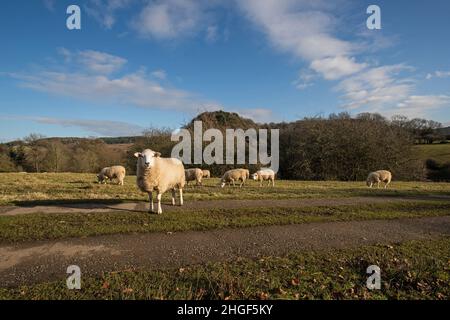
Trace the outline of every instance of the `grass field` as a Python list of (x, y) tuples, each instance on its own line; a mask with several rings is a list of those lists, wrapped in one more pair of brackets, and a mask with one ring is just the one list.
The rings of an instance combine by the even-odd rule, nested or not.
[[(450, 237), (428, 241), (413, 241), (391, 246), (370, 246), (357, 249), (296, 253), (283, 257), (265, 257), (257, 260), (241, 259), (228, 263), (218, 263), (188, 266), (184, 268), (148, 271), (127, 271), (106, 273), (101, 277), (83, 278), (81, 290), (67, 290), (64, 281), (44, 283), (12, 289), (0, 289), (0, 299), (437, 299), (448, 300), (450, 296)], [(381, 290), (370, 290), (366, 288), (366, 267), (376, 263), (381, 269)]]
[[(100, 202), (109, 203), (129, 201), (147, 201), (147, 195), (139, 191), (135, 184), (135, 177), (131, 176), (126, 177), (125, 186), (120, 186), (112, 184), (104, 185), (97, 184), (95, 174), (53, 173), (32, 174), (28, 173), (0, 173), (0, 205), (17, 205), (21, 206), (30, 205), (87, 202)], [(386, 190), (368, 189), (364, 182), (312, 181), (276, 181), (275, 189), (264, 187), (260, 188), (258, 183), (254, 181), (248, 181), (245, 188), (232, 187), (218, 188), (219, 178), (206, 180), (203, 187), (188, 186), (184, 193), (186, 201), (196, 201), (230, 199), (278, 199), (301, 198), (326, 198), (368, 196), (393, 196), (450, 195), (450, 188), (448, 183), (433, 183), (393, 181), (390, 188)], [(170, 191), (163, 196), (163, 201), (169, 201)]]
[[(82, 291), (68, 291), (63, 282), (48, 282), (8, 289), (0, 287), (0, 299), (229, 299), (393, 299), (450, 299), (450, 239), (446, 237), (436, 240), (406, 242), (392, 246), (379, 245), (354, 249), (293, 252), (286, 256), (273, 256), (255, 260), (243, 258), (226, 262), (190, 265), (180, 269), (137, 270), (106, 273), (100, 277), (84, 277)], [(184, 208), (155, 215), (140, 211), (78, 212), (62, 213), (36, 212), (18, 215), (0, 215), (0, 245), (22, 244), (31, 245), (36, 241), (92, 237), (102, 235), (159, 232), (180, 232), (190, 230), (206, 230), (319, 222), (430, 217), (450, 215), (450, 183), (406, 182), (393, 181), (389, 189), (368, 189), (364, 182), (308, 181), (276, 181), (275, 188), (261, 187), (252, 180), (243, 188), (234, 187), (218, 188), (218, 179), (209, 179), (200, 187), (189, 186), (185, 191), (185, 203), (194, 201), (268, 199), (275, 201), (285, 199), (316, 199), (317, 204), (294, 207), (270, 207), (262, 206), (242, 207)], [(96, 203), (147, 202), (147, 196), (139, 191), (135, 185), (135, 177), (127, 177), (124, 186), (96, 184), (94, 174), (48, 173), (36, 174), (9, 173), (0, 175), (0, 213), (12, 209), (38, 205), (56, 206), (77, 203)], [(381, 265), (383, 272), (383, 291), (370, 291), (365, 288), (365, 268), (371, 264)], [(355, 197), (390, 199), (371, 203), (358, 203)], [(336, 204), (339, 199), (351, 199), (355, 202), (345, 205)], [(166, 194), (162, 201), (169, 202), (170, 194)]]
[(433, 159), (439, 162), (445, 163), (450, 161), (450, 143), (445, 144), (433, 144), (421, 145), (417, 145), (413, 147), (415, 159), (419, 159), (424, 161), (428, 159)]

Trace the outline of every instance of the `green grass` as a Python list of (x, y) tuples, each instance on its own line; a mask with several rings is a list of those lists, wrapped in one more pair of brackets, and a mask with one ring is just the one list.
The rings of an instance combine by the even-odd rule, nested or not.
[[(0, 299), (439, 299), (450, 300), (450, 237), (435, 240), (406, 242), (401, 244), (368, 246), (356, 249), (317, 251), (294, 253), (284, 257), (265, 257), (257, 260), (240, 259), (224, 263), (212, 263), (205, 265), (195, 265), (177, 269), (163, 269), (148, 271), (127, 271), (107, 273), (99, 277), (82, 277), (82, 290), (67, 290), (64, 281), (45, 283), (12, 289), (0, 288)], [(366, 267), (374, 264), (381, 268), (381, 290), (366, 289)]]
[[(65, 203), (96, 202), (110, 203), (114, 202), (135, 201), (147, 200), (147, 196), (138, 190), (135, 184), (135, 177), (127, 176), (124, 186), (112, 185), (101, 185), (96, 183), (95, 174), (53, 173), (32, 174), (26, 173), (0, 173), (0, 206), (11, 205), (23, 206), (28, 205), (48, 205)], [(220, 180), (216, 179), (205, 180), (205, 187), (189, 187), (185, 189), (185, 201), (217, 200), (222, 199), (262, 199), (315, 198), (328, 198), (362, 196), (407, 196), (450, 195), (450, 183), (442, 183), (408, 182), (393, 181), (390, 189), (384, 190), (368, 189), (363, 182), (313, 181), (276, 181), (275, 188), (259, 187), (257, 182), (249, 181), (244, 188), (226, 187), (222, 189), (217, 186)], [(169, 201), (170, 191), (163, 196), (164, 201)]]
[(422, 145), (418, 145), (414, 146), (413, 151), (414, 149), (414, 154), (416, 158), (424, 161), (428, 159), (433, 159), (443, 163), (450, 162), (450, 143), (446, 144), (436, 144)]
[(141, 232), (163, 232), (172, 231), (203, 230), (232, 227), (231, 228), (255, 226), (292, 224), (300, 223), (377, 219), (389, 219), (448, 215), (450, 211), (450, 202), (446, 201), (428, 201), (395, 202), (338, 206), (323, 206), (288, 208), (273, 208), (209, 209), (168, 212), (161, 215), (157, 215), (140, 212), (76, 213), (62, 213), (58, 214), (40, 213), (12, 216), (0, 216), (0, 242), (14, 242), (75, 237), (81, 237), (106, 234)]

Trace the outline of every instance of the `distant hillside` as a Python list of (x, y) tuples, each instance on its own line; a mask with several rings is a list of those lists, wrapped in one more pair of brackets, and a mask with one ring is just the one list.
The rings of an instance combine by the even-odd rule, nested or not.
[(413, 148), (414, 155), (416, 159), (420, 159), (424, 162), (429, 159), (432, 159), (444, 163), (450, 162), (450, 144), (444, 144), (434, 143), (436, 144), (419, 145), (415, 145)]
[[(127, 137), (105, 137), (91, 138), (69, 137), (52, 137), (40, 139), (40, 141), (59, 141), (64, 144), (72, 144), (81, 142), (86, 141), (99, 140), (109, 145), (115, 145), (117, 144), (122, 145), (126, 145), (133, 144), (140, 137), (136, 136), (129, 136)], [(10, 141), (11, 142), (4, 143), (4, 145), (11, 146), (19, 145), (25, 143), (20, 140)]]
[(447, 136), (450, 136), (450, 126), (447, 127), (435, 129), (435, 131), (439, 134)]

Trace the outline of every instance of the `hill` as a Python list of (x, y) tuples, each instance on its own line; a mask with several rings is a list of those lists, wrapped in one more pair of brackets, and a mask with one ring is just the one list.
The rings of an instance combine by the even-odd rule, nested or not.
[(441, 134), (439, 135), (450, 136), (450, 126), (446, 127), (440, 128), (435, 129), (436, 133)]
[(203, 125), (203, 129), (215, 128), (223, 131), (228, 128), (236, 129), (240, 128), (245, 130), (251, 128), (256, 128), (261, 127), (257, 123), (250, 119), (242, 117), (236, 113), (221, 111), (215, 111), (213, 112), (205, 112), (198, 115), (189, 122), (185, 127), (187, 129), (193, 129), (195, 121), (202, 121)]

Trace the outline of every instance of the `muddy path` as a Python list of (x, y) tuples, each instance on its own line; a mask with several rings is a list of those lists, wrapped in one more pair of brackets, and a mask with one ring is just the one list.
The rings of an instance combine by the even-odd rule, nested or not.
[(0, 287), (12, 287), (44, 281), (63, 280), (67, 277), (66, 270), (68, 266), (74, 264), (80, 267), (83, 275), (95, 276), (105, 272), (129, 269), (133, 270), (159, 268), (177, 268), (192, 264), (229, 260), (238, 257), (254, 258), (263, 256), (282, 255), (292, 252), (315, 249), (349, 248), (378, 243), (389, 244), (408, 240), (427, 239), (443, 236), (450, 236), (450, 216), (440, 217), (405, 219), (315, 223), (293, 225), (257, 227), (234, 229), (224, 229), (208, 231), (191, 231), (176, 233), (163, 233), (112, 235), (54, 241), (46, 241), (0, 246)]
[[(173, 206), (163, 202), (163, 210), (164, 212), (215, 208), (232, 209), (262, 207), (292, 207), (325, 206), (352, 205), (363, 204), (427, 200), (442, 200), (449, 201), (450, 206), (450, 197), (439, 196), (407, 197), (389, 197), (357, 197), (335, 198), (294, 199), (269, 199), (247, 200), (216, 200), (194, 201), (188, 201), (182, 206)], [(104, 212), (119, 211), (142, 212), (148, 211), (149, 205), (147, 201), (129, 202), (109, 204), (91, 202), (87, 203), (77, 203), (50, 205), (22, 206), (18, 206), (0, 207), (0, 216), (7, 216), (37, 213), (69, 213), (78, 212), (83, 213)]]

